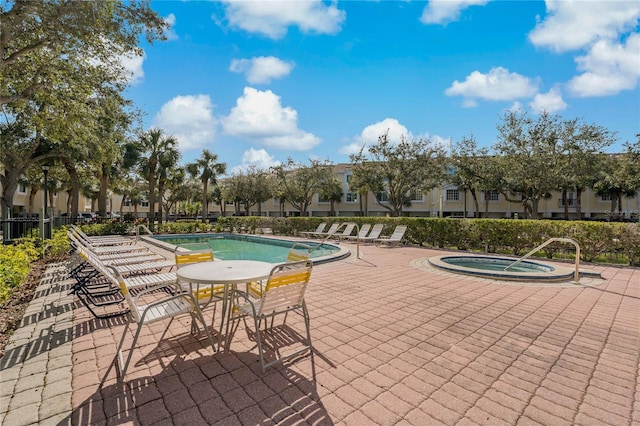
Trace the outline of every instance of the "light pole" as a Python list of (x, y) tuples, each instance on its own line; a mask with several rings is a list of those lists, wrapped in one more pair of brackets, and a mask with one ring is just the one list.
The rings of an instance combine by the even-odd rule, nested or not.
[(47, 179), (48, 173), (50, 169), (50, 165), (46, 164), (42, 164), (42, 169), (44, 176), (44, 218), (47, 218), (47, 212), (48, 208), (47, 203), (48, 203), (47, 184)]
[(44, 164), (41, 166), (44, 176), (44, 199), (43, 222), (42, 236), (43, 238), (50, 237), (50, 233), (45, 231), (46, 228), (47, 230), (51, 229), (47, 227), (50, 225), (44, 222), (48, 216), (48, 203), (47, 184), (48, 186), (47, 177), (50, 168), (50, 164)]

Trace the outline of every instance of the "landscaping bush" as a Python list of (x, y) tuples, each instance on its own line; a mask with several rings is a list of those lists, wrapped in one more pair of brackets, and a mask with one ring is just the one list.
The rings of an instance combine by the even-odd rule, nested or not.
[(53, 234), (51, 239), (46, 241), (47, 247), (47, 255), (52, 257), (57, 258), (61, 257), (68, 253), (70, 249), (70, 244), (69, 239), (67, 235), (67, 228), (63, 226), (63, 227), (54, 230)]
[(26, 238), (14, 245), (0, 245), (0, 303), (4, 303), (11, 293), (13, 289), (21, 285), (25, 280), (28, 274), (30, 263), (39, 257), (40, 251), (37, 242), (38, 240), (34, 238)]

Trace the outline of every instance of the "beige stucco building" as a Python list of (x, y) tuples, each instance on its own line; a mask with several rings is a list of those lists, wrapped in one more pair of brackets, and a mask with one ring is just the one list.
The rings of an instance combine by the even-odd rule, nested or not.
[[(435, 217), (474, 217), (475, 208), (471, 192), (461, 190), (454, 185), (445, 184), (440, 187), (423, 194), (414, 194), (411, 206), (404, 209), (404, 214), (408, 216)], [(372, 193), (360, 202), (360, 194), (349, 192), (349, 182), (351, 174), (350, 164), (338, 164), (334, 166), (335, 176), (342, 185), (344, 195), (341, 202), (334, 204), (334, 215), (339, 216), (356, 216), (365, 214), (369, 216), (385, 216), (390, 212), (376, 201)], [(497, 192), (478, 194), (479, 209), (483, 217), (500, 218), (523, 217), (524, 211), (522, 204), (506, 201), (503, 195)], [(612, 209), (611, 200), (606, 196), (598, 195), (591, 190), (585, 190), (582, 195), (582, 212), (584, 218), (608, 218)], [(564, 210), (561, 193), (553, 192), (550, 198), (541, 200), (539, 206), (539, 216), (545, 218), (564, 218)], [(261, 204), (261, 215), (266, 216), (295, 216), (300, 214), (296, 208), (287, 203), (282, 207), (278, 199), (271, 199)], [(14, 216), (27, 215), (31, 188), (21, 185), (14, 197)], [(633, 197), (622, 199), (622, 217), (637, 220), (640, 210), (640, 188)], [(49, 208), (55, 217), (67, 212), (68, 195), (64, 193), (55, 193), (50, 196)], [(331, 212), (331, 204), (316, 195), (308, 210), (310, 216), (329, 216)], [(125, 202), (121, 210), (121, 196), (109, 195), (107, 202), (107, 210), (120, 214), (134, 213), (134, 207)], [(78, 212), (96, 212), (96, 203), (81, 195)], [(43, 205), (43, 194), (40, 190), (33, 199), (34, 213), (40, 212)], [(575, 193), (568, 193), (569, 217), (575, 219)], [(138, 217), (145, 217), (149, 209), (148, 202), (144, 202), (136, 208)], [(209, 204), (210, 215), (216, 216), (220, 215), (220, 205)], [(225, 215), (234, 215), (234, 205), (230, 203), (224, 207)], [(256, 215), (259, 207), (253, 206), (250, 213)]]

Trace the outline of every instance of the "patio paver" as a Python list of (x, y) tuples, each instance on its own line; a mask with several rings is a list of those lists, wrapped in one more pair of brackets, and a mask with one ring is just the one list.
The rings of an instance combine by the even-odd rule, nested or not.
[[(439, 251), (413, 247), (394, 248), (362, 246), (359, 260), (353, 255), (345, 260), (315, 266), (306, 298), (310, 313), (314, 354), (261, 372), (254, 340), (240, 322), (229, 351), (214, 354), (203, 336), (189, 334), (190, 317), (178, 317), (168, 330), (165, 323), (152, 325), (142, 332), (125, 381), (119, 384), (111, 361), (124, 326), (124, 319), (97, 320), (68, 295), (61, 265), (51, 266), (0, 363), (0, 423), (5, 424), (301, 424), (387, 425), (462, 424), (593, 424), (632, 425), (640, 423), (640, 268), (588, 266), (603, 273), (604, 281), (592, 279), (582, 284), (523, 285), (464, 276), (414, 266), (419, 259), (443, 254)], [(299, 332), (297, 317), (288, 319), (286, 333)], [(165, 339), (158, 345), (159, 336), (166, 331)]]

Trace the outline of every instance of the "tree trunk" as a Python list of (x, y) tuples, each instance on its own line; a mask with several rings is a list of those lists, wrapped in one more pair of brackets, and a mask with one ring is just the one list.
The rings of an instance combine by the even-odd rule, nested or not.
[(583, 218), (581, 207), (581, 202), (582, 188), (576, 187), (575, 212), (576, 212), (577, 220), (582, 220)]
[(99, 178), (100, 184), (98, 199), (98, 211), (100, 217), (106, 217), (107, 201), (107, 192), (109, 184), (109, 179), (108, 168), (106, 164), (103, 163), (101, 173)]
[(10, 170), (5, 169), (2, 181), (3, 190), (2, 197), (2, 218), (8, 218), (12, 212), (13, 208), (13, 200), (19, 184), (18, 179), (19, 175), (17, 175)]
[(33, 215), (33, 210), (35, 197), (41, 186), (37, 185), (31, 185), (31, 188), (29, 196), (28, 213), (27, 211), (28, 217), (32, 217)]
[(567, 190), (563, 188), (562, 193), (562, 199), (564, 214), (564, 218), (565, 220), (569, 220), (569, 210), (567, 194)]
[[(473, 200), (474, 208), (474, 216), (472, 217), (476, 218), (480, 217), (479, 204), (477, 194), (475, 190), (476, 189), (471, 189), (470, 192), (472, 196)], [(486, 193), (485, 196), (486, 198)]]
[(78, 209), (80, 190), (80, 183), (78, 175), (75, 166), (68, 157), (62, 157), (62, 161), (69, 175), (71, 184), (71, 189), (69, 194), (70, 217), (74, 218), (78, 216)]
[[(164, 212), (163, 205), (163, 199), (165, 188), (165, 184), (164, 180), (160, 180), (158, 183), (158, 207), (159, 217), (158, 219), (160, 226), (163, 222), (163, 210)], [(168, 216), (168, 212), (166, 216), (167, 218)]]
[(202, 205), (202, 220), (204, 223), (206, 216), (207, 218), (208, 206), (208, 199), (207, 195), (208, 189), (208, 180), (203, 180), (203, 184)]
[(155, 222), (156, 186), (155, 171), (155, 164), (150, 164), (149, 167), (148, 181), (149, 189), (148, 199), (149, 203), (149, 211), (148, 216), (150, 225), (154, 226), (153, 225)]

